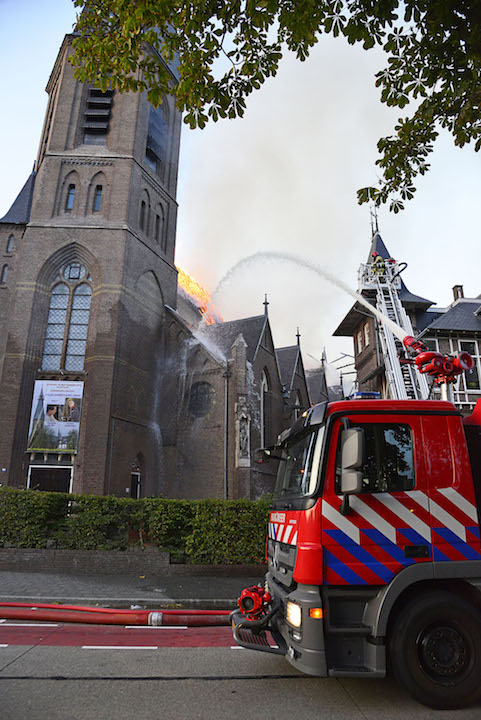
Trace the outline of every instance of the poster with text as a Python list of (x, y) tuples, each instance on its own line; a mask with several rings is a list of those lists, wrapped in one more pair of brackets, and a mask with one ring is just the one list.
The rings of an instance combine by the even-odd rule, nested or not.
[(37, 380), (35, 383), (28, 438), (28, 451), (77, 453), (78, 441), (83, 392), (83, 382), (54, 381), (50, 380)]

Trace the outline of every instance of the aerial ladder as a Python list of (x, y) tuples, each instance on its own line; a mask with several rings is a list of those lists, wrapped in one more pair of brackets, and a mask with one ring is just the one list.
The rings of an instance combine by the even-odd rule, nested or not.
[[(359, 281), (359, 290), (368, 290), (375, 293), (375, 306), (382, 314), (406, 332), (410, 336), (414, 335), (411, 321), (401, 302), (399, 292), (401, 288), (400, 272), (407, 267), (405, 263), (397, 263), (391, 260), (384, 260), (378, 255), (372, 263), (361, 265)], [(395, 334), (387, 321), (378, 320), (378, 329), (382, 356), (384, 361), (388, 393), (388, 397), (395, 399), (427, 399), (430, 391), (426, 376), (419, 373), (413, 364), (403, 362), (405, 349), (402, 342)]]

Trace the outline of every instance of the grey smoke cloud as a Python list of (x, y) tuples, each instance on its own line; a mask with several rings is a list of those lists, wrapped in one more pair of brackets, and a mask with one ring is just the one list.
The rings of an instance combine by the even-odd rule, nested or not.
[[(245, 119), (214, 124), (203, 131), (183, 133), (177, 262), (212, 290), (224, 273), (243, 257), (261, 251), (294, 252), (320, 265), (354, 286), (358, 264), (367, 254), (370, 238), (369, 211), (356, 205), (355, 188), (374, 180), (375, 142), (380, 135), (389, 131), (394, 114), (379, 105), (372, 77), (383, 61), (379, 53), (370, 54), (325, 37), (305, 64), (287, 57), (278, 75), (250, 100)], [(333, 341), (330, 336), (352, 301), (343, 292), (306, 270), (267, 260), (235, 276), (216, 301), (227, 319), (262, 313), (264, 293), (268, 293), (276, 345), (295, 344), (296, 327), (300, 326), (304, 351), (320, 359), (324, 344), (329, 347), (331, 359), (338, 347), (351, 352), (350, 341)]]
[[(177, 261), (211, 291), (220, 279), (239, 259), (259, 251), (292, 251), (328, 269), (356, 290), (358, 266), (367, 259), (371, 233), (368, 207), (357, 205), (355, 189), (376, 181), (377, 139), (391, 133), (401, 112), (381, 106), (373, 75), (385, 64), (382, 52), (350, 47), (342, 39), (322, 38), (305, 64), (290, 57), (283, 62), (280, 73), (250, 98), (245, 118), (209, 125), (205, 131), (184, 131), (181, 156)], [(431, 173), (417, 181), (418, 193), (402, 214), (394, 215), (384, 208), (379, 211), (379, 229), (394, 258), (410, 263), (404, 278), (410, 289), (444, 306), (452, 301), (451, 286), (464, 282), (466, 297), (481, 293), (477, 270), (481, 256), (478, 234), (481, 219), (479, 158), (471, 149), (454, 149), (450, 136), (442, 136), (433, 155)], [(330, 337), (352, 302), (343, 292), (303, 270), (266, 262), (235, 277), (219, 299), (219, 310), (229, 319), (262, 313), (264, 293), (268, 292), (275, 343), (279, 346), (295, 343), (296, 326), (300, 327), (305, 355), (319, 358), (326, 345), (329, 359), (352, 350), (352, 341)]]

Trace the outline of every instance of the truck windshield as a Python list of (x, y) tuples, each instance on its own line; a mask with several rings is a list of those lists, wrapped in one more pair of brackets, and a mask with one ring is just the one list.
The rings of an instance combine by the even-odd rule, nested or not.
[(306, 434), (289, 439), (282, 450), (283, 461), (279, 463), (275, 492), (275, 496), (286, 495), (300, 497), (311, 495), (316, 489), (324, 430), (324, 425)]

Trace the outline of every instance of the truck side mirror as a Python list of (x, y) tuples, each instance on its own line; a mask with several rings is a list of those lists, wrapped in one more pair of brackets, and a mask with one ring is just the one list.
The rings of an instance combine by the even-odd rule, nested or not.
[(364, 431), (360, 428), (351, 428), (342, 430), (341, 443), (341, 491), (344, 497), (341, 512), (346, 515), (349, 511), (348, 495), (352, 494), (359, 494), (362, 489), (363, 473), (361, 469), (364, 461), (365, 451), (365, 444)]
[(265, 448), (259, 448), (255, 450), (254, 455), (254, 459), (255, 463), (260, 464), (262, 464), (269, 463), (270, 459), (270, 455), (268, 453)]
[[(285, 460), (281, 455), (274, 452), (275, 448), (271, 447), (269, 448), (259, 448), (255, 450), (254, 455), (254, 461), (258, 464), (264, 464), (268, 463), (272, 460)], [(279, 448), (276, 449), (280, 452)]]

